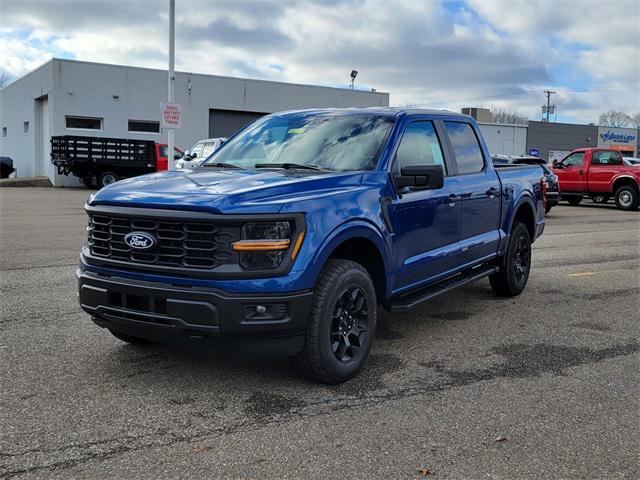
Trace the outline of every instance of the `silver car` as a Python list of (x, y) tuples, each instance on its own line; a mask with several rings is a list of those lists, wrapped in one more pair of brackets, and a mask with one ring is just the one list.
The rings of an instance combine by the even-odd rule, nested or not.
[(187, 168), (198, 166), (205, 160), (226, 141), (226, 137), (219, 137), (217, 138), (204, 139), (199, 141), (191, 147), (191, 149), (187, 150), (182, 158), (176, 162), (175, 167), (176, 169)]

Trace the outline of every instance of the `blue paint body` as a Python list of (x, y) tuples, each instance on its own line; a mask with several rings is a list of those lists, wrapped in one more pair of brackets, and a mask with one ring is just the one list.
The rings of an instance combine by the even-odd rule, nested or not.
[[(83, 260), (81, 269), (132, 280), (214, 288), (233, 293), (265, 293), (292, 292), (313, 289), (319, 274), (327, 260), (339, 245), (350, 239), (365, 239), (375, 246), (384, 265), (385, 288), (383, 302), (401, 294), (437, 281), (463, 270), (499, 257), (504, 253), (512, 223), (519, 208), (530, 208), (534, 240), (544, 229), (544, 207), (540, 183), (541, 171), (536, 165), (495, 170), (476, 122), (472, 118), (445, 112), (387, 109), (352, 109), (353, 114), (368, 113), (393, 117), (394, 124), (375, 169), (355, 172), (319, 172), (300, 170), (242, 170), (205, 168), (158, 173), (121, 181), (99, 191), (90, 201), (90, 206), (111, 205), (176, 211), (177, 219), (184, 210), (240, 215), (290, 213), (303, 213), (306, 221), (306, 234), (300, 251), (290, 271), (282, 275), (263, 278), (217, 280), (173, 277), (93, 266)], [(469, 122), (479, 139), (485, 160), (485, 169), (480, 173), (446, 176), (443, 189), (417, 191), (400, 194), (393, 183), (392, 166), (395, 153), (407, 123), (416, 120), (429, 120), (442, 125), (444, 121)], [(384, 218), (381, 199), (387, 199), (388, 223)], [(451, 206), (447, 200), (450, 194), (462, 199)], [(492, 188), (496, 189), (496, 196), (486, 193)], [(444, 148), (448, 148), (445, 139), (440, 138)]]

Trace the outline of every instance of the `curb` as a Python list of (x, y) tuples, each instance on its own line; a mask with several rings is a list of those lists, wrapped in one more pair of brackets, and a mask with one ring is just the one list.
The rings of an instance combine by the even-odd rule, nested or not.
[(14, 178), (4, 179), (0, 180), (0, 187), (11, 187), (15, 188), (32, 187), (45, 188), (50, 187), (54, 187), (48, 177), (26, 177), (24, 178)]

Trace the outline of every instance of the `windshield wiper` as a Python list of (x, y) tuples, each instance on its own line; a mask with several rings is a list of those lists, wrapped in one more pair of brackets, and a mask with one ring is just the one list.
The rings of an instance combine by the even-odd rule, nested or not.
[(293, 163), (259, 163), (254, 166), (256, 168), (272, 168), (295, 169), (302, 169), (318, 171), (325, 171), (327, 170), (314, 165), (310, 165)]
[(243, 169), (245, 168), (234, 164), (222, 162), (216, 162), (214, 163), (204, 163), (200, 166), (207, 167), (230, 168), (237, 169)]

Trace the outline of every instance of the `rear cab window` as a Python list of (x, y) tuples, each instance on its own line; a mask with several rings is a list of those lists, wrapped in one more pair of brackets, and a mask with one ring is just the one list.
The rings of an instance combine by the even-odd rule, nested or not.
[(485, 166), (484, 157), (477, 137), (470, 123), (451, 121), (446, 121), (444, 122), (453, 150), (458, 168), (458, 174), (462, 175), (482, 172)]

